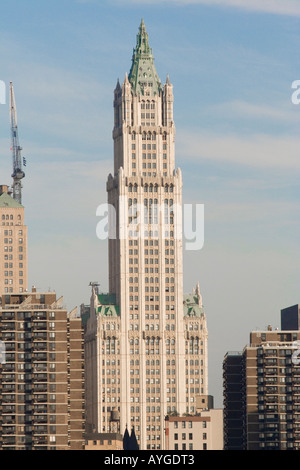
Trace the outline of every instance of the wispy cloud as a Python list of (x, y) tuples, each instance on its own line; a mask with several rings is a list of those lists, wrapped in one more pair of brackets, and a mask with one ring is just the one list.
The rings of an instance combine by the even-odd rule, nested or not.
[(299, 148), (300, 144), (300, 137), (282, 136), (276, 136), (260, 134), (254, 134), (249, 136), (229, 135), (222, 135), (210, 133), (201, 133), (188, 132), (179, 132), (177, 138), (177, 161), (184, 158), (184, 160), (207, 159), (215, 161), (226, 161), (241, 165), (246, 165), (259, 168), (266, 168), (283, 169), (296, 171), (300, 170)]
[[(300, 5), (298, 0), (232, 0), (128, 0), (128, 3), (132, 3), (141, 5), (162, 3), (167, 4), (175, 4), (184, 6), (192, 4), (201, 4), (213, 6), (228, 7), (233, 7), (250, 11), (282, 15), (295, 16), (300, 17)], [(118, 0), (118, 3), (123, 3)]]
[(210, 106), (209, 113), (212, 113), (218, 117), (226, 115), (227, 119), (230, 116), (237, 118), (251, 118), (256, 120), (261, 119), (269, 121), (281, 121), (291, 123), (300, 122), (298, 110), (296, 106), (289, 106), (289, 102), (285, 103), (283, 106), (279, 107), (261, 104), (251, 103), (240, 100), (235, 100), (231, 102), (222, 103)]

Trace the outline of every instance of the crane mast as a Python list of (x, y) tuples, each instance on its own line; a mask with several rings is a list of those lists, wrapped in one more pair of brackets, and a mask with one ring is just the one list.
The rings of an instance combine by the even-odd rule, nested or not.
[(18, 203), (22, 204), (22, 187), (21, 180), (26, 176), (22, 168), (21, 148), (19, 144), (18, 134), (17, 119), (17, 115), (13, 85), (10, 81), (10, 113), (11, 135), (12, 144), (11, 146), (13, 162), (13, 171), (12, 175), (13, 181), (12, 187), (13, 191), (13, 197)]

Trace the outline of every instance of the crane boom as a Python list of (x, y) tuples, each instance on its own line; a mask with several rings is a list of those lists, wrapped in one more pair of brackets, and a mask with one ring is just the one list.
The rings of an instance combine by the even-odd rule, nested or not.
[(18, 132), (17, 121), (17, 114), (15, 100), (13, 84), (14, 83), (10, 82), (10, 114), (11, 134), (11, 138), (12, 144), (11, 146), (13, 162), (13, 174), (12, 172), (13, 184), (12, 186), (13, 190), (13, 198), (22, 205), (22, 186), (21, 181), (25, 176), (22, 166), (21, 151), (22, 149), (19, 144)]

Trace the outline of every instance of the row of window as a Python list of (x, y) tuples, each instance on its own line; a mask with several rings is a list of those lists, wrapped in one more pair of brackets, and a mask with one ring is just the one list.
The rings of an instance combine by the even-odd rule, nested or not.
[[(2, 221), (7, 220), (14, 220), (14, 215), (12, 214), (8, 214), (4, 215), (3, 213), (2, 217)], [(18, 221), (22, 220), (21, 219), (21, 215), (18, 215), (17, 218)]]
[[(144, 192), (158, 192), (158, 186), (157, 184), (151, 185), (146, 184), (142, 187), (144, 188)], [(171, 194), (174, 190), (174, 186), (171, 182), (170, 186), (169, 184), (165, 184), (164, 187), (164, 191), (167, 192), (171, 192)], [(134, 185), (130, 183), (128, 186), (128, 192), (137, 192), (138, 185), (136, 184), (134, 184)]]

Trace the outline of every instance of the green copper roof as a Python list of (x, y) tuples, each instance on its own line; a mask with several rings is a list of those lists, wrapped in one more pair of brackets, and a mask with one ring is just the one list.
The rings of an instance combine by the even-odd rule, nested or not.
[(108, 294), (100, 293), (102, 294), (98, 294), (99, 307), (97, 309), (97, 313), (101, 316), (110, 316), (114, 317), (119, 316), (119, 307), (116, 303), (116, 295), (114, 294)]
[(23, 208), (24, 207), (20, 204), (12, 197), (8, 194), (7, 193), (3, 193), (0, 197), (0, 207), (21, 208)]
[(191, 294), (189, 295), (184, 295), (184, 316), (193, 317), (193, 316), (197, 317), (201, 317), (204, 313), (204, 309), (198, 303), (198, 301), (197, 296)]
[(132, 88), (136, 94), (140, 93), (143, 95), (146, 89), (150, 90), (150, 95), (154, 95), (159, 93), (161, 89), (161, 83), (155, 68), (152, 50), (149, 46), (148, 34), (146, 31), (144, 22), (142, 18), (137, 37), (137, 45), (133, 52), (132, 63), (131, 69), (128, 78), (132, 86)]
[(101, 315), (99, 316), (114, 317), (118, 317), (119, 315), (119, 307), (115, 305), (103, 305), (98, 307), (97, 312)]

